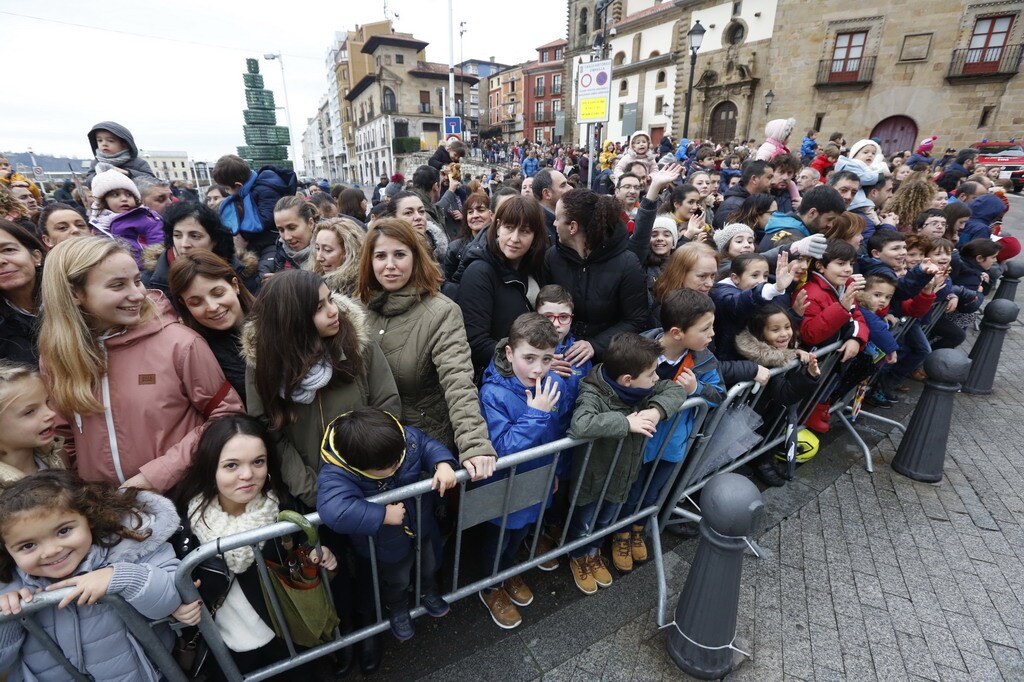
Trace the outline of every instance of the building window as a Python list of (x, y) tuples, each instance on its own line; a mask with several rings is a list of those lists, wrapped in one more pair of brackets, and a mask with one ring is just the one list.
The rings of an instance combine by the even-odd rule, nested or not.
[(562, 91), (562, 74), (554, 74), (552, 82), (552, 94), (560, 94)]
[(1014, 16), (1000, 16), (978, 19), (975, 24), (968, 50), (964, 67), (964, 73), (985, 73), (998, 71), (1008, 36), (1014, 20)]
[(419, 93), (420, 102), (419, 107), (419, 113), (431, 113), (431, 102), (430, 91), (421, 90)]
[(560, 99), (555, 99), (552, 103), (552, 111), (557, 112), (561, 111), (561, 105), (562, 103)]
[(824, 113), (817, 113), (815, 116), (813, 129), (820, 132), (822, 128), (825, 115)]
[(991, 116), (994, 111), (995, 106), (984, 106), (982, 110), (978, 125), (978, 128), (986, 127), (989, 123)]
[(657, 72), (656, 79), (656, 84), (659, 86), (664, 86), (667, 80), (666, 71), (661, 70)]
[(619, 87), (619, 95), (623, 95), (628, 93), (628, 80), (621, 80)]
[(579, 26), (579, 36), (584, 38), (588, 31), (588, 8), (583, 8), (580, 13)]
[(392, 89), (388, 87), (383, 87), (383, 110), (388, 113), (395, 113), (397, 110), (397, 104), (395, 94)]
[(726, 30), (725, 35), (727, 44), (736, 45), (742, 44), (745, 37), (745, 27), (740, 22), (733, 22)]
[(540, 97), (544, 96), (545, 82), (544, 76), (538, 76), (535, 80), (535, 96)]
[(856, 81), (860, 70), (868, 31), (837, 33), (833, 54), (829, 78), (829, 82), (839, 82)]
[(655, 102), (655, 115), (662, 114), (664, 104), (664, 100), (663, 96), (657, 96)]
[(554, 60), (558, 60), (562, 59), (563, 52), (561, 48), (556, 48), (554, 52)]
[(547, 62), (548, 60), (548, 51), (546, 50), (542, 50), (544, 51), (540, 51), (540, 61), (543, 62)]
[(385, 55), (385, 65), (386, 65), (390, 66), (392, 62), (391, 55)]
[(535, 119), (537, 121), (542, 121), (545, 117), (544, 106), (544, 102), (536, 102)]
[(404, 55), (398, 54), (399, 55), (395, 55), (395, 63), (398, 64), (404, 64)]
[(619, 66), (623, 65), (626, 57), (625, 53), (620, 51), (614, 56), (613, 61), (613, 66)]

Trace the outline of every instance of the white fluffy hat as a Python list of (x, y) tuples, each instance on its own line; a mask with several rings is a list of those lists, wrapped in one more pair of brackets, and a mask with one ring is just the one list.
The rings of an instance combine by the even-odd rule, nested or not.
[(96, 174), (93, 179), (91, 187), (93, 194), (97, 201), (101, 200), (108, 193), (117, 189), (124, 189), (132, 193), (135, 197), (137, 201), (141, 202), (141, 195), (136, 185), (129, 177), (114, 169), (110, 169)]

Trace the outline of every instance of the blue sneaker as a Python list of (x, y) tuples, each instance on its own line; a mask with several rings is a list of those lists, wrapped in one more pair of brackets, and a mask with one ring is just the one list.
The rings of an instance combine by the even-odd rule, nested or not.
[(402, 609), (400, 610), (393, 610), (390, 614), (390, 629), (393, 635), (400, 641), (406, 641), (412, 638), (415, 634), (415, 630), (408, 609)]
[(440, 596), (435, 593), (424, 592), (421, 596), (421, 602), (430, 617), (439, 618), (448, 614), (450, 610), (450, 605)]

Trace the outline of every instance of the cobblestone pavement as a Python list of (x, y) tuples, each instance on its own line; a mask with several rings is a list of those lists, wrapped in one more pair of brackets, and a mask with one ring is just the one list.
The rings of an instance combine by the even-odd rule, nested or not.
[[(1024, 331), (1018, 321), (1007, 336), (992, 396), (957, 395), (943, 479), (939, 485), (919, 484), (893, 472), (889, 466), (901, 437), (858, 425), (859, 432), (874, 449), (875, 474), (866, 473), (861, 456), (842, 431), (823, 441), (822, 453), (798, 472), (797, 481), (764, 493), (767, 517), (758, 541), (767, 557), (744, 559), (737, 646), (753, 654), (728, 680), (1024, 680), (1024, 394), (1019, 369), (1024, 363)], [(479, 603), (456, 605), (451, 616), (436, 624), (416, 622), (421, 634), (398, 650), (390, 645), (382, 671), (387, 679), (472, 680), (637, 680), (650, 681), (687, 679), (665, 653), (666, 634), (656, 626), (654, 566), (646, 565), (597, 594), (586, 598), (576, 591), (564, 566), (554, 574), (527, 573), (537, 602), (523, 610), (524, 624), (512, 632), (497, 631)], [(684, 583), (697, 543), (666, 537), (665, 566), (672, 609)], [(1005, 230), (1024, 237), (1024, 199), (1015, 196)], [(921, 386), (913, 383), (913, 392), (887, 416), (907, 422)]]

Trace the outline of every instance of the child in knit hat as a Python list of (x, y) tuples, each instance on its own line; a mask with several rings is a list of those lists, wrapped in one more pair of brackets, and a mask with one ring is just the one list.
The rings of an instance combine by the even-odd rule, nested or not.
[(715, 231), (712, 237), (721, 256), (719, 271), (719, 278), (728, 275), (732, 259), (744, 253), (750, 253), (755, 251), (755, 234), (752, 228), (742, 223), (728, 223), (720, 230)]
[(123, 239), (128, 243), (137, 262), (141, 264), (141, 252), (146, 245), (162, 243), (164, 239), (163, 222), (159, 215), (147, 207), (140, 205), (141, 195), (135, 183), (126, 175), (114, 168), (97, 173), (93, 179), (91, 188), (94, 196), (90, 224), (96, 229), (109, 237)]

